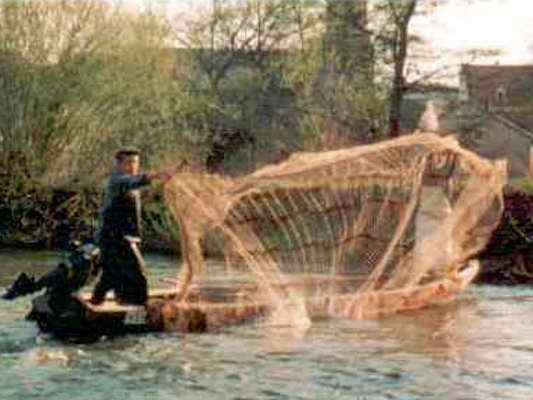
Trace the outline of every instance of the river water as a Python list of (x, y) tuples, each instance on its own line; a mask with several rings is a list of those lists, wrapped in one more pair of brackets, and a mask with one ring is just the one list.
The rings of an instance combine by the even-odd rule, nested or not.
[[(34, 325), (23, 318), (29, 307), (29, 298), (0, 303), (0, 399), (92, 400), (189, 399), (487, 399), (533, 399), (533, 288), (504, 288), (489, 286), (472, 286), (453, 304), (372, 321), (324, 320), (316, 321), (308, 328), (276, 327), (258, 323), (230, 328), (211, 334), (151, 334), (103, 340), (93, 344), (65, 344), (40, 335)], [(58, 259), (54, 253), (0, 252), (0, 287), (6, 287), (20, 271), (31, 271), (38, 275), (55, 265)], [(153, 285), (162, 277), (175, 275), (177, 264), (166, 257), (148, 257)]]

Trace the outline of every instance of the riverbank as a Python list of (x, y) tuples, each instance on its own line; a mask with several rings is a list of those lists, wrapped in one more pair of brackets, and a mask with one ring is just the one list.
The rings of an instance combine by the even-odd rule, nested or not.
[[(68, 187), (48, 187), (32, 181), (25, 181), (17, 185), (3, 185), (0, 200), (0, 248), (35, 250), (61, 250), (66, 248), (72, 239), (91, 240), (96, 232), (98, 213), (103, 193), (102, 189), (89, 186), (75, 185)], [(511, 182), (504, 191), (504, 212), (500, 223), (487, 246), (479, 256), (483, 268), (475, 282), (493, 284), (528, 284), (533, 282), (533, 179), (524, 179)], [(162, 187), (155, 185), (152, 190), (143, 192), (144, 200), (143, 218), (144, 248), (145, 252), (180, 255), (179, 225), (174, 221), (164, 206)], [(217, 244), (207, 242), (204, 246), (209, 258), (222, 258), (221, 250)], [(10, 187), (10, 191), (4, 189)]]
[(513, 285), (520, 284), (533, 284), (533, 179), (521, 179), (512, 182), (504, 190), (504, 211), (500, 222), (486, 248), (479, 256), (482, 266), (481, 272), (478, 276), (476, 282), (479, 283)]
[[(50, 187), (31, 180), (20, 180), (20, 182), (0, 182), (0, 247), (5, 248), (35, 250), (61, 250), (67, 248), (71, 240), (92, 240), (96, 234), (99, 209), (103, 198), (103, 188), (87, 185), (73, 184), (68, 187)], [(179, 250), (179, 227), (172, 220), (164, 206), (161, 187), (155, 185), (153, 190), (144, 192), (143, 226), (145, 250), (153, 252), (176, 254)]]

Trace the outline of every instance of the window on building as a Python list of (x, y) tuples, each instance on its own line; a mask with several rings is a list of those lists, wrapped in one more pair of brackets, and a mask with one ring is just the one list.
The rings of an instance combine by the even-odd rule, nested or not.
[(506, 101), (506, 90), (504, 86), (502, 85), (500, 85), (496, 90), (496, 95), (497, 103), (500, 104), (505, 103)]

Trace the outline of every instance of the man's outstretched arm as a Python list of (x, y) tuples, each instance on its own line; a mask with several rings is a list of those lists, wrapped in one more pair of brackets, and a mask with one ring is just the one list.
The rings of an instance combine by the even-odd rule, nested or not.
[(175, 171), (169, 171), (165, 170), (159, 172), (147, 173), (136, 175), (120, 175), (113, 179), (113, 184), (117, 185), (120, 191), (128, 191), (135, 190), (148, 185), (154, 180), (160, 180), (164, 182), (169, 181), (175, 173)]

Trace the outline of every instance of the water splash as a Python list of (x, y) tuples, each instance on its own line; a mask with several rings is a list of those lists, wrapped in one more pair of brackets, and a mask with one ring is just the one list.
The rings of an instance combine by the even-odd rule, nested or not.
[[(186, 267), (180, 278), (182, 301), (190, 301), (189, 289), (194, 283), (199, 289), (193, 300), (208, 314), (215, 315), (217, 323), (242, 320), (245, 316), (266, 313), (277, 322), (306, 326), (313, 316), (338, 316), (352, 318), (366, 318), (449, 300), (467, 285), (475, 271), (475, 265), (466, 273), (462, 272), (471, 257), (483, 248), (499, 219), (502, 209), (502, 189), (505, 178), (493, 164), (460, 147), (453, 137), (443, 138), (433, 134), (416, 134), (372, 145), (319, 153), (296, 154), (283, 163), (266, 167), (239, 180), (207, 175), (180, 174), (166, 186), (166, 202), (182, 228), (182, 246)], [(217, 244), (226, 261), (226, 283), (221, 283), (226, 293), (223, 299), (213, 297), (213, 291), (206, 290), (211, 274), (204, 262), (202, 244)], [(428, 103), (428, 123), (432, 122), (432, 104)]]
[(436, 111), (435, 106), (433, 101), (430, 100), (426, 102), (426, 106), (424, 111), (421, 117), (419, 125), (419, 129), (424, 132), (435, 132), (433, 133), (439, 132), (440, 127), (438, 115)]
[(29, 351), (26, 357), (28, 363), (34, 365), (40, 366), (49, 365), (56, 365), (65, 367), (69, 365), (73, 356), (69, 354), (64, 350), (60, 349), (56, 350), (49, 348), (36, 348)]

